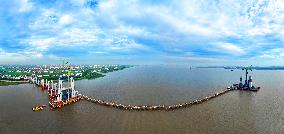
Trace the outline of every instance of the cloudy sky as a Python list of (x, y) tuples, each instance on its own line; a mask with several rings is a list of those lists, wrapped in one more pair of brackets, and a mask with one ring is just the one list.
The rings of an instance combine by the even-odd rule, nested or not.
[(284, 65), (284, 0), (178, 0), (180, 1), (168, 0), (159, 1), (153, 0), (0, 0), (0, 64), (54, 64), (61, 63), (61, 59), (68, 59), (74, 64), (176, 64), (199, 65)]

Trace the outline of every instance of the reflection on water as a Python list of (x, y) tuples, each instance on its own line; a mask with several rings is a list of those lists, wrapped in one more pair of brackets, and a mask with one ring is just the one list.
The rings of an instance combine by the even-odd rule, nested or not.
[[(106, 107), (83, 101), (67, 106), (62, 109), (51, 111), (48, 109), (38, 112), (34, 112), (30, 109), (35, 105), (48, 104), (47, 94), (31, 84), (27, 84), (12, 86), (0, 87), (0, 133), (108, 133), (187, 133), (284, 133), (281, 118), (283, 115), (283, 109), (284, 83), (282, 82), (284, 77), (284, 71), (261, 71), (255, 70), (252, 72), (254, 83), (262, 87), (259, 92), (233, 91), (209, 101), (200, 105), (181, 109), (173, 111), (127, 111)], [(174, 104), (186, 102), (212, 94), (223, 89), (230, 84), (238, 82), (240, 74), (245, 74), (240, 70), (233, 71), (221, 69), (194, 69), (190, 70), (189, 67), (157, 66), (139, 66), (116, 72), (110, 73), (105, 77), (94, 80), (82, 80), (76, 82), (76, 88), (83, 94), (104, 100), (112, 101), (125, 104), (133, 104), (137, 105)]]

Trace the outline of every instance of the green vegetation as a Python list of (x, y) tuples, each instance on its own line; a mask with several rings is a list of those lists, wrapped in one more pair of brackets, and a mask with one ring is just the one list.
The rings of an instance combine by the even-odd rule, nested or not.
[(0, 86), (16, 85), (21, 84), (23, 83), (21, 82), (12, 82), (4, 81), (0, 81)]
[[(105, 76), (106, 75), (97, 72), (93, 72), (96, 70), (91, 69), (87, 69), (89, 70), (85, 70), (82, 74), (82, 77), (81, 78), (77, 78), (78, 79), (95, 79), (96, 78)], [(75, 79), (76, 81), (76, 77)]]
[[(39, 79), (54, 80), (58, 80), (60, 76), (63, 79), (67, 80), (68, 78), (67, 74), (68, 70), (65, 66), (45, 66), (47, 65), (39, 66), (11, 66), (7, 65), (9, 66), (4, 66), (0, 67), (0, 81), (1, 81), (0, 85), (4, 86), (7, 85), (14, 85), (24, 83), (24, 81), (26, 81), (30, 80), (32, 76), (36, 76)], [(89, 79), (93, 79), (106, 76), (105, 75), (105, 73), (121, 70), (125, 69), (126, 68), (132, 67), (133, 66), (121, 65), (87, 65), (83, 66), (80, 65), (76, 66), (72, 66), (71, 69), (71, 77), (72, 77), (76, 80)]]

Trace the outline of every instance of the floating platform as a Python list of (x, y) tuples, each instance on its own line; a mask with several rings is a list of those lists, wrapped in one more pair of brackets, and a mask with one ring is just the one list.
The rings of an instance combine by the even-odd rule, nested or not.
[[(70, 104), (74, 103), (82, 99), (82, 97), (78, 95), (78, 91), (75, 91), (75, 88), (74, 79), (72, 78), (69, 79), (70, 83), (66, 83), (68, 84), (67, 87), (63, 87), (63, 80), (58, 79), (58, 83), (53, 83), (53, 81), (38, 80), (35, 76), (35, 78), (31, 79), (31, 82), (42, 89), (42, 90), (47, 91), (48, 95), (50, 108), (53, 110), (53, 109), (60, 108), (69, 104)], [(39, 110), (41, 110), (40, 106), (38, 109)]]
[(227, 88), (227, 89), (236, 90), (240, 90), (251, 91), (256, 92), (260, 90), (260, 87), (254, 87), (254, 86), (250, 88), (246, 87), (240, 87), (239, 84), (233, 84), (232, 86), (228, 87)]
[(49, 104), (50, 106), (51, 111), (52, 110), (57, 108), (61, 108), (65, 106), (66, 105), (68, 105), (76, 102), (82, 99), (81, 97), (77, 96), (78, 97), (71, 98), (68, 100), (58, 101), (51, 99), (50, 100)]

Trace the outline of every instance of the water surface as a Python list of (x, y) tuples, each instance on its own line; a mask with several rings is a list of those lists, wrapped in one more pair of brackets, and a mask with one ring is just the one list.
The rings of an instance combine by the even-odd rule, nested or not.
[[(54, 111), (48, 109), (38, 112), (34, 112), (30, 109), (35, 105), (48, 104), (47, 94), (31, 84), (26, 84), (11, 86), (0, 87), (0, 133), (108, 133), (128, 133), (132, 134), (137, 133), (214, 133), (260, 133), (264, 134), (271, 133), (284, 133), (283, 129), (282, 120), (284, 103), (284, 71), (275, 71), (254, 70), (252, 73), (254, 83), (262, 88), (259, 92), (232, 91), (200, 105), (180, 109), (172, 111), (127, 111), (101, 106), (85, 101), (79, 102)], [(229, 85), (238, 82), (240, 75), (245, 73), (240, 70), (233, 71), (222, 69), (202, 69), (177, 66), (137, 66), (116, 72), (109, 73), (104, 77), (93, 80), (86, 80), (76, 81), (76, 88), (82, 93), (89, 96), (100, 99), (125, 104), (142, 105), (167, 105), (188, 102), (214, 93), (223, 90)]]

